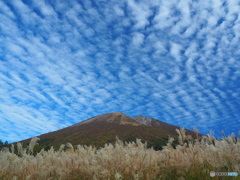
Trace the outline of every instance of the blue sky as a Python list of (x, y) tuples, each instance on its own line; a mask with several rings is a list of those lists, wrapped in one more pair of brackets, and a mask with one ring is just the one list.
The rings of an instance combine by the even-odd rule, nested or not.
[(131, 0), (114, 1), (102, 0), (95, 1), (87, 0), (73, 0), (69, 1), (59, 0), (40, 1), (36, 0), (1, 0), (0, 5), (0, 121), (1, 126), (0, 139), (12, 142), (17, 141), (66, 127), (100, 114), (119, 111), (133, 117), (140, 115), (151, 117), (171, 124), (190, 129), (197, 127), (201, 133), (206, 134), (213, 130), (216, 136), (220, 137), (221, 129), (227, 134), (234, 132), (236, 136), (240, 130), (240, 0), (211, 0), (207, 1), (193, 0), (164, 0), (160, 1), (152, 0), (135, 1)]

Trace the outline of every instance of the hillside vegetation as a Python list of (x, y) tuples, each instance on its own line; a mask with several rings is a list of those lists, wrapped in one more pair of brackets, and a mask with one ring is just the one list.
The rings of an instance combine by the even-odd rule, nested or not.
[[(2, 149), (0, 153), (0, 180), (26, 180), (24, 179), (35, 180), (76, 180), (80, 179), (87, 180), (104, 180), (108, 179), (113, 180), (128, 179), (141, 180), (168, 179), (166, 180), (177, 179), (181, 180), (186, 179), (220, 179), (218, 176), (210, 177), (210, 171), (221, 172), (240, 172), (240, 138), (236, 138), (233, 134), (228, 137), (224, 137), (222, 141), (215, 138), (210, 134), (199, 138), (196, 131), (196, 139), (185, 135), (185, 129), (176, 130), (179, 135), (178, 140), (179, 144), (175, 148), (171, 145), (174, 139), (170, 137), (167, 144), (161, 151), (157, 151), (152, 148), (147, 148), (147, 144), (142, 143), (139, 138), (134, 142), (125, 143), (118, 139), (114, 145), (108, 144), (101, 148), (97, 149), (91, 146), (78, 145), (74, 147), (69, 143), (62, 145), (57, 151), (52, 147), (48, 150), (42, 149), (39, 153), (34, 153), (34, 148), (38, 139), (37, 137), (33, 138), (27, 148), (23, 148), (21, 143), (11, 147)], [(225, 177), (221, 177), (221, 179), (238, 179), (239, 177)]]

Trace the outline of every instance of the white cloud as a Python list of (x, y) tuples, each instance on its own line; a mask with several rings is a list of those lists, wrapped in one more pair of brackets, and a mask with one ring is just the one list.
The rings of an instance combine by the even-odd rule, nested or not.
[(2, 2), (0, 2), (1, 9), (0, 12), (5, 15), (11, 18), (15, 18), (15, 15), (14, 14), (9, 7)]
[[(5, 128), (8, 133), (8, 134), (1, 133), (1, 135), (5, 136), (7, 138), (13, 136), (11, 133), (13, 133), (17, 130), (19, 134), (18, 136), (20, 136), (17, 138), (23, 138), (21, 139), (29, 138), (29, 136), (35, 136), (34, 133), (41, 134), (45, 132), (45, 127), (49, 127), (47, 128), (52, 131), (58, 129), (59, 126), (56, 121), (54, 123), (54, 120), (50, 121), (49, 121), (47, 117), (40, 112), (33, 108), (23, 107), (25, 106), (20, 106), (14, 105), (16, 106), (10, 105), (12, 106), (1, 104), (0, 107), (2, 111), (3, 109), (3, 116), (7, 119), (11, 120), (11, 125), (6, 128)], [(15, 141), (16, 137), (11, 138), (13, 139), (7, 139), (10, 141)], [(1, 122), (7, 125), (8, 122), (1, 120)], [(65, 125), (61, 125), (62, 128)]]
[(124, 12), (122, 8), (116, 5), (117, 6), (113, 6), (115, 7), (113, 8), (115, 12), (118, 16), (124, 16)]
[(134, 46), (138, 46), (142, 45), (142, 44), (144, 41), (144, 35), (141, 33), (134, 33), (133, 35), (132, 42)]
[(167, 77), (166, 78), (166, 74), (162, 73), (158, 76), (158, 80), (160, 83), (165, 81)]
[(51, 6), (46, 2), (34, 0), (32, 3), (34, 8), (36, 8), (40, 11), (42, 15), (47, 16), (51, 16), (49, 15), (54, 16), (55, 16), (55, 12)]
[(10, 52), (15, 55), (18, 56), (23, 56), (25, 51), (23, 48), (17, 45), (12, 43), (8, 43), (7, 46)]
[(137, 23), (133, 26), (138, 29), (140, 28), (143, 28), (149, 24), (148, 18), (152, 13), (149, 7), (149, 4), (147, 3), (140, 3), (142, 2), (137, 3), (133, 0), (128, 0), (127, 2), (131, 10), (130, 12), (133, 14), (133, 18), (136, 22)]
[(173, 57), (174, 57), (176, 61), (181, 61), (181, 50), (183, 49), (181, 45), (177, 43), (171, 42), (171, 48), (170, 52)]
[(167, 28), (173, 25), (174, 23), (177, 19), (176, 17), (172, 16), (172, 8), (176, 2), (177, 1), (161, 1), (161, 4), (157, 7), (159, 7), (158, 12), (154, 19), (155, 24), (155, 28), (158, 29), (162, 29)]

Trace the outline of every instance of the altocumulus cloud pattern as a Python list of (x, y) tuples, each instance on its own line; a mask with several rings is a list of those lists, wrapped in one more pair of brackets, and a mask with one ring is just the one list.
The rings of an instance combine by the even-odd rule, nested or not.
[(0, 120), (1, 127), (0, 138), (12, 142), (20, 140), (59, 129), (103, 113), (119, 111), (131, 116), (142, 115), (155, 118), (171, 124), (191, 129), (195, 125), (201, 133), (208, 134), (212, 129), (219, 138), (222, 129), (227, 134), (234, 132), (237, 136), (240, 125), (240, 0), (211, 0), (207, 1), (193, 0), (163, 0), (159, 1), (153, 0), (136, 1), (132, 0), (113, 1), (103, 0), (96, 1), (90, 0), (73, 0), (69, 1), (59, 0), (40, 1), (36, 0), (1, 0), (0, 5)]

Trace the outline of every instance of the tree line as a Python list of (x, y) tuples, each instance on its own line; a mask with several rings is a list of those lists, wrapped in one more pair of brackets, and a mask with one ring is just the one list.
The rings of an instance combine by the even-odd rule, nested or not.
[(1, 139), (0, 141), (0, 146), (4, 145), (8, 145), (8, 141), (6, 140), (4, 143)]

